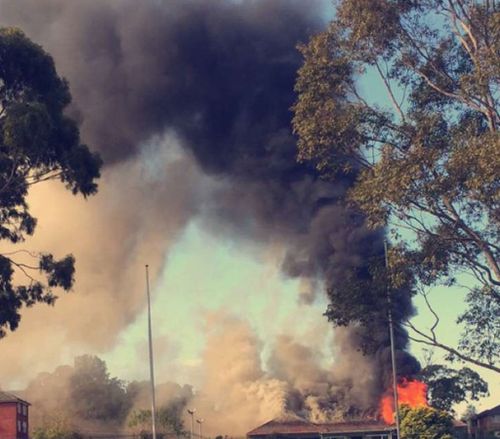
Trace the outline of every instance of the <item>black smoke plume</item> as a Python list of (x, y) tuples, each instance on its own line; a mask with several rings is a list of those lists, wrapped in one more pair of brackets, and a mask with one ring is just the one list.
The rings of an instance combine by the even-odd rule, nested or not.
[[(264, 243), (279, 242), (288, 249), (282, 268), (288, 276), (304, 279), (313, 287), (323, 284), (329, 289), (346, 289), (354, 276), (364, 278), (366, 288), (351, 296), (345, 291), (345, 299), (363, 303), (367, 308), (381, 306), (373, 297), (368, 268), (373, 259), (383, 260), (383, 232), (367, 230), (361, 216), (344, 205), (342, 200), (353, 179), (347, 177), (334, 183), (322, 181), (308, 165), (296, 163), (296, 142), (291, 131), (291, 107), (295, 99), (293, 88), (301, 58), (295, 46), (324, 26), (323, 12), (327, 2), (316, 0), (146, 0), (138, 1), (86, 0), (5, 0), (0, 2), (0, 20), (5, 24), (19, 26), (53, 55), (59, 70), (69, 80), (74, 100), (72, 112), (81, 122), (82, 137), (94, 148), (99, 150), (108, 166), (134, 158), (149, 139), (166, 131), (175, 133), (203, 171), (218, 182), (201, 210), (209, 228)], [(387, 385), (390, 372), (387, 321), (375, 318), (367, 327), (351, 327), (338, 337), (338, 360), (335, 373), (343, 387), (343, 401), (335, 401), (345, 411), (373, 408)], [(408, 293), (396, 296), (398, 359), (402, 373), (412, 374), (419, 365), (405, 351), (408, 340), (399, 323), (413, 313)], [(376, 340), (376, 346), (368, 356), (359, 357), (358, 352), (368, 335)], [(357, 383), (370, 370), (370, 379), (361, 387)], [(312, 301), (313, 291), (303, 297)], [(361, 361), (368, 367), (355, 367)]]

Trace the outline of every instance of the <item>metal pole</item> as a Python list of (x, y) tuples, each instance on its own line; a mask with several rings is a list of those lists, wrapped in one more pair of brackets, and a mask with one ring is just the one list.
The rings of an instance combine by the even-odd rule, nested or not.
[(202, 419), (197, 419), (197, 423), (199, 424), (199, 439), (203, 438), (202, 437), (202, 424), (204, 420)]
[(396, 426), (397, 439), (400, 439), (400, 421), (399, 408), (397, 386), (397, 371), (395, 353), (394, 332), (394, 328), (392, 310), (392, 303), (390, 287), (389, 276), (389, 266), (388, 259), (387, 242), (388, 241), (384, 240), (384, 246), (385, 264), (387, 275), (387, 286), (386, 284), (387, 291), (388, 311), (389, 329), (390, 335), (391, 357), (392, 363), (393, 385), (394, 407)]
[(146, 277), (148, 313), (148, 330), (149, 352), (150, 374), (151, 391), (152, 403), (152, 431), (153, 439), (156, 439), (156, 412), (155, 389), (154, 369), (153, 354), (152, 331), (151, 302), (150, 296), (149, 273), (149, 268), (147, 264), (145, 267), (146, 273)]
[(194, 429), (194, 417), (195, 409), (188, 409), (188, 412), (191, 416), (191, 424), (190, 439), (193, 439)]

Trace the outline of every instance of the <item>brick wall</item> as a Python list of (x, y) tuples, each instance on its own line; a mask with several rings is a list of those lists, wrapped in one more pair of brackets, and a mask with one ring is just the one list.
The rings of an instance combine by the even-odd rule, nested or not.
[(0, 439), (17, 439), (17, 403), (2, 403), (0, 406)]
[(0, 439), (29, 439), (29, 425), (28, 420), (29, 416), (28, 412), (29, 406), (23, 403), (9, 402), (0, 403)]

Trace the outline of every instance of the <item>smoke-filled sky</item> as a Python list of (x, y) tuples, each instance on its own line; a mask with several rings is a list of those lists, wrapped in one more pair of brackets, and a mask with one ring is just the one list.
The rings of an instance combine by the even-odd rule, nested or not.
[[(370, 232), (350, 212), (334, 203), (344, 193), (349, 182), (330, 184), (320, 181), (311, 169), (295, 163), (295, 142), (289, 127), (295, 72), (301, 61), (295, 46), (325, 25), (329, 2), (321, 0), (146, 0), (139, 2), (128, 0), (1, 0), (0, 24), (18, 26), (54, 56), (59, 73), (69, 80), (74, 100), (69, 112), (80, 121), (83, 141), (102, 154), (105, 164), (98, 195), (87, 201), (71, 196), (56, 182), (34, 188), (29, 203), (40, 225), (26, 246), (63, 255), (71, 251), (76, 256), (77, 280), (73, 294), (61, 297), (55, 308), (38, 307), (25, 311), (20, 329), (0, 342), (0, 371), (2, 388), (21, 387), (39, 372), (52, 369), (82, 353), (95, 353), (106, 359), (113, 374), (126, 379), (146, 378), (144, 263), (152, 268), (156, 360), (158, 380), (193, 384), (199, 393), (194, 403), (205, 418), (209, 433), (223, 427), (239, 434), (285, 409), (305, 411), (315, 420), (334, 418), (335, 403), (368, 409), (380, 392), (382, 363), (361, 357), (348, 330), (334, 333), (322, 315), (328, 301), (322, 292), (323, 282), (333, 285), (342, 281), (348, 268), (361, 265), (368, 255), (380, 250), (381, 234)], [(377, 84), (366, 84), (370, 99), (378, 100)], [(450, 325), (459, 310), (446, 307)], [(409, 303), (400, 304), (411, 315)]]

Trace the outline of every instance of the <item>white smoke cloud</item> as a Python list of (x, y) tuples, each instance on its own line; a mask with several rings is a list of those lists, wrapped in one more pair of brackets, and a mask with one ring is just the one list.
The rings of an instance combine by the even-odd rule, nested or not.
[(119, 333), (132, 322), (144, 307), (144, 264), (149, 263), (152, 269), (152, 278), (154, 282), (171, 246), (197, 210), (197, 195), (203, 186), (201, 174), (187, 156), (175, 153), (176, 139), (169, 134), (152, 143), (163, 145), (164, 155), (155, 154), (153, 160), (147, 149), (142, 157), (106, 169), (100, 183), (100, 194), (87, 200), (73, 196), (58, 182), (45, 183), (34, 187), (28, 198), (32, 213), (39, 219), (36, 233), (22, 245), (32, 251), (53, 252), (57, 257), (72, 252), (76, 259), (76, 283), (74, 292), (61, 295), (54, 307), (39, 306), (24, 310), (20, 328), (0, 341), (0, 355), (12, 361), (1, 361), (0, 370), (3, 385), (11, 387), (19, 380), (33, 375), (38, 371), (48, 370), (80, 353), (103, 353), (114, 347)]

